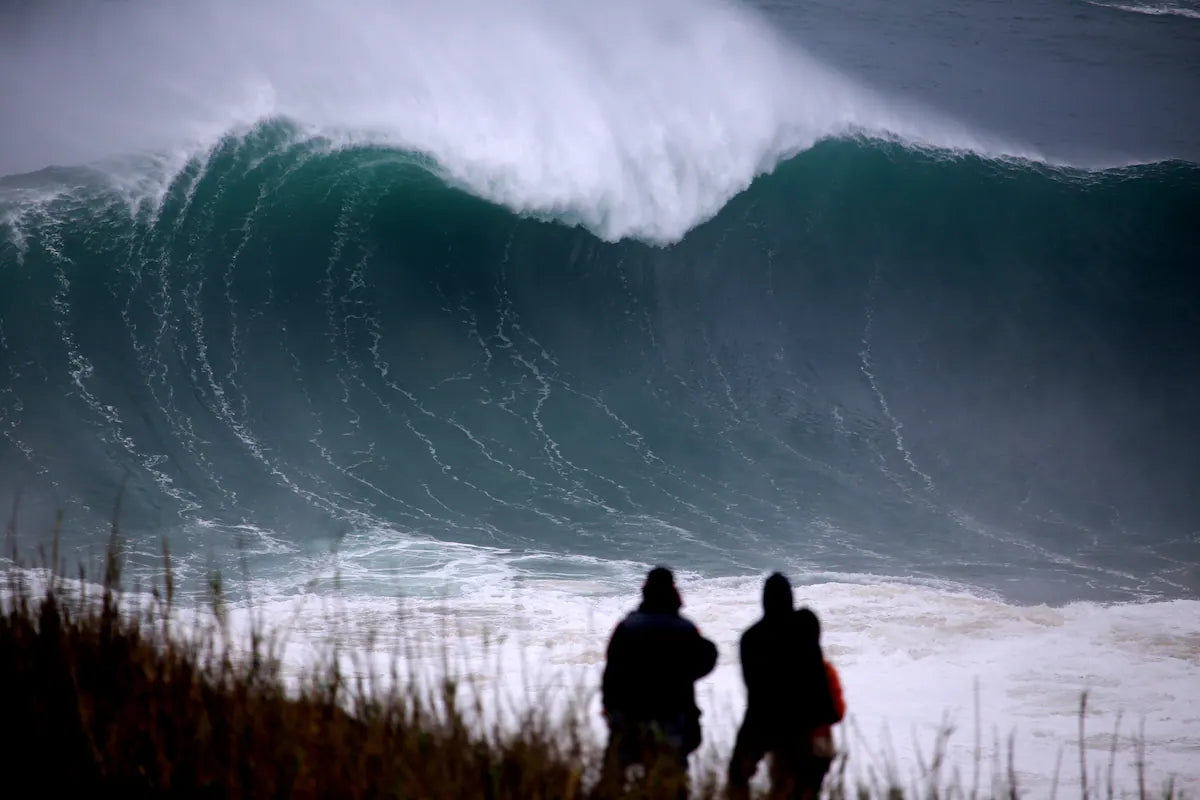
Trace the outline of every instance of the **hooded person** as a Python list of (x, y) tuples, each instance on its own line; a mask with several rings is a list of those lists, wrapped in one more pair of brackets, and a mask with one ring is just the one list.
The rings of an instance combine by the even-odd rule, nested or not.
[(815, 614), (807, 607), (795, 611), (791, 583), (779, 572), (768, 577), (763, 587), (763, 617), (743, 633), (740, 644), (742, 670), (747, 692), (747, 707), (729, 765), (728, 792), (731, 798), (748, 797), (748, 784), (763, 756), (771, 755), (772, 798), (815, 798), (832, 760), (833, 752), (830, 725), (842, 719), (845, 709), (837, 673), (824, 658), (820, 646), (820, 624)]
[(602, 682), (602, 702), (610, 733), (605, 760), (606, 785), (617, 788), (627, 768), (638, 763), (648, 768), (661, 759), (686, 776), (687, 756), (700, 745), (699, 710), (695, 702), (694, 683), (713, 670), (717, 659), (716, 645), (702, 636), (696, 626), (678, 613), (683, 604), (670, 570), (660, 566), (650, 570), (642, 588), (642, 603), (616, 626), (608, 644)]

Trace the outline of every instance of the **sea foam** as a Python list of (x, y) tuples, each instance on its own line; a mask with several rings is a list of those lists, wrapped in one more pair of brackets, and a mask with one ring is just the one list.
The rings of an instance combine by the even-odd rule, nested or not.
[(1037, 157), (1029, 148), (990, 139), (932, 111), (881, 96), (824, 65), (778, 35), (751, 10), (712, 0), (581, 2), (451, 0), (434, 5), (398, 0), (361, 0), (351, 8), (327, 0), (173, 3), (133, 2), (79, 7), (45, 3), (0, 58), (0, 95), (12, 121), (0, 174), (127, 153), (203, 151), (223, 135), (280, 116), (314, 133), (345, 142), (371, 142), (423, 153), (435, 161), (448, 180), (519, 212), (575, 220), (607, 240), (632, 236), (659, 243), (675, 241), (780, 161), (825, 137), (857, 134), (898, 138), (912, 144), (1002, 156)]

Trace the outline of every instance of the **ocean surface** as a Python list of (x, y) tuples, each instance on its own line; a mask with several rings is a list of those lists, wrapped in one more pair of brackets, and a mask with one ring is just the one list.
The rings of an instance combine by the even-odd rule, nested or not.
[(1062, 752), (1062, 796), (1078, 791), (1079, 694), (1089, 691), (1088, 750), (1102, 779), (1112, 752), (1119, 786), (1135, 787), (1139, 736), (1150, 776), (1200, 794), (1200, 1), (1133, 2), (696, 0), (361, 2), (57, 0), (0, 5), (0, 509), (28, 555), (57, 532), (67, 559), (95, 559), (118, 518), (134, 581), (154, 580), (164, 538), (184, 587), (198, 595), (215, 569), (235, 599), (313, 643), (349, 635), (325, 613), (331, 606), (399, 637), (462, 647), (462, 667), (531, 704), (555, 687), (595, 688), (610, 627), (634, 604), (645, 569), (661, 562), (677, 570), (687, 612), (722, 648), (718, 672), (700, 684), (712, 762), (726, 757), (742, 701), (735, 641), (756, 616), (762, 577), (780, 568), (823, 619), (827, 653), (841, 669), (853, 720), (842, 733), (858, 769), (892, 750), (903, 780), (946, 724), (956, 727), (950, 761), (970, 786), (980, 744), (987, 783), (1011, 738), (1021, 787), (1046, 793)]

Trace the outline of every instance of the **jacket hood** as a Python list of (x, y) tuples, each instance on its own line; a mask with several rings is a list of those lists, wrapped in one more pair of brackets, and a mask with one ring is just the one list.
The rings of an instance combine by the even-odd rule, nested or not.
[(674, 582), (673, 574), (668, 568), (659, 566), (650, 571), (642, 588), (643, 601), (639, 609), (649, 613), (677, 613), (682, 606), (682, 601)]
[(772, 617), (789, 614), (793, 611), (794, 600), (792, 587), (787, 577), (777, 572), (768, 577), (764, 585), (762, 602), (765, 616)]

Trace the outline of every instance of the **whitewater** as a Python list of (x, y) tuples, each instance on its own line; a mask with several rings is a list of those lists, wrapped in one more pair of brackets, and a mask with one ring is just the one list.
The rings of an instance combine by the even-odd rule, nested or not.
[[(14, 3), (0, 14), (0, 499), (29, 543), (63, 510), (67, 552), (96, 555), (119, 487), (134, 576), (154, 579), (161, 536), (198, 603), (207, 572), (220, 569), (243, 614), (290, 630), (289, 668), (311, 667), (328, 641), (356, 648), (381, 633), (363, 663), (382, 667), (397, 641), (455, 650), (459, 670), (520, 707), (580, 696), (598, 739), (603, 733), (595, 692), (607, 636), (656, 562), (676, 568), (688, 614), (720, 647), (718, 671), (698, 685), (709, 765), (727, 757), (743, 701), (736, 638), (757, 616), (762, 577), (783, 568), (824, 623), (826, 653), (841, 671), (851, 716), (840, 739), (863, 778), (886, 774), (889, 752), (906, 787), (942, 729), (953, 727), (945, 776), (1003, 782), (1011, 746), (1019, 785), (1034, 796), (1078, 794), (1079, 694), (1088, 691), (1087, 760), (1102, 784), (1112, 755), (1117, 788), (1135, 786), (1142, 741), (1147, 775), (1199, 794), (1200, 512), (1195, 499), (1198, 383), (1194, 211), (1200, 204), (1200, 167), (1159, 144), (1103, 152), (996, 132), (821, 60), (784, 32), (805, 7), (709, 2), (357, 2)], [(1194, 25), (1187, 14), (1145, 11), (1127, 24)]]
[[(758, 19), (731, 5), (671, 1), (653, 5), (520, 2), (499, 7), (489, 3), (455, 2), (433, 8), (394, 2), (359, 2), (351, 15), (330, 3), (112, 4), (70, 15), (53, 7), (39, 14), (5, 47), (3, 96), (18, 144), (6, 151), (0, 170), (8, 174), (54, 163), (74, 164), (124, 154), (167, 153), (162, 178), (227, 133), (279, 116), (340, 144), (370, 142), (426, 154), (447, 180), (516, 211), (581, 222), (605, 239), (676, 240), (781, 160), (825, 137), (860, 132), (936, 147), (1017, 156), (1036, 154), (977, 135), (951, 121), (873, 95), (778, 40)], [(140, 187), (143, 175), (121, 176)]]

